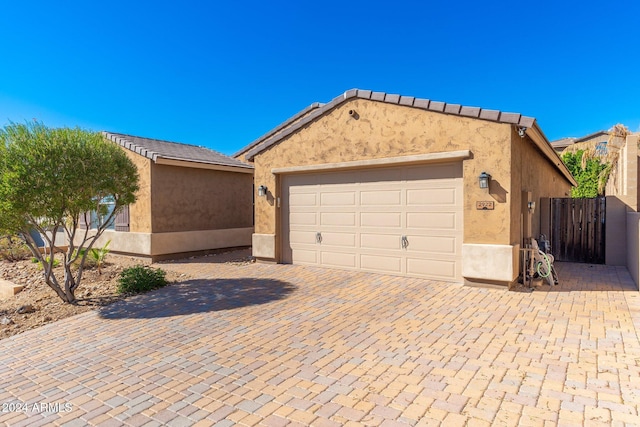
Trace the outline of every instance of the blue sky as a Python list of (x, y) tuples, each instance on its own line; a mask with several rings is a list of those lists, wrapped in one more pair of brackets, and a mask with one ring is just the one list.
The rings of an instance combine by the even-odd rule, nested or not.
[(0, 17), (0, 125), (37, 118), (50, 126), (77, 126), (202, 145), (230, 155), (313, 102), (325, 102), (354, 87), (519, 113), (535, 117), (550, 141), (566, 136), (581, 136), (622, 123), (634, 131), (640, 131), (640, 34), (637, 29), (640, 1), (540, 1), (536, 2), (370, 1), (351, 0), (314, 2), (252, 1), (216, 2), (194, 1), (160, 1), (57, 2), (24, 0), (4, 3)]

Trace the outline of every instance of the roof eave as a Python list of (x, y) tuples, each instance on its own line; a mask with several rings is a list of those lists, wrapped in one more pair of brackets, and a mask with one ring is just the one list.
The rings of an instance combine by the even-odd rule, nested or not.
[(558, 169), (572, 186), (576, 186), (578, 185), (574, 178), (558, 154), (553, 148), (535, 120), (530, 126), (526, 128), (526, 135), (530, 137), (530, 138), (554, 166)]

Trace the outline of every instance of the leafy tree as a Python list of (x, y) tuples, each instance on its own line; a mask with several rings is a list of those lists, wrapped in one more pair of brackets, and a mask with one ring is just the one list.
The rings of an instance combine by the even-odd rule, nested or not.
[(611, 165), (601, 162), (599, 158), (593, 156), (589, 156), (584, 150), (579, 150), (574, 153), (569, 152), (562, 154), (562, 159), (578, 184), (578, 186), (572, 189), (571, 197), (576, 198), (592, 198), (602, 194), (606, 181), (611, 170)]
[[(75, 128), (49, 128), (38, 122), (21, 124), (11, 123), (0, 130), (0, 232), (17, 233), (25, 242), (34, 256), (42, 265), (45, 282), (66, 302), (71, 303), (76, 300), (75, 293), (81, 282), (85, 260), (96, 240), (114, 219), (116, 214), (125, 206), (135, 201), (139, 179), (136, 167), (118, 146), (105, 140), (101, 134)], [(79, 229), (80, 217), (88, 224), (91, 210), (105, 217), (96, 229)], [(34, 229), (42, 235), (47, 247), (52, 249), (49, 254), (42, 254), (31, 234)], [(55, 237), (59, 230), (64, 230), (68, 244), (66, 251), (55, 247)], [(54, 265), (61, 256), (64, 273), (62, 278), (56, 276)], [(114, 201), (114, 210), (109, 212), (101, 202), (106, 199)]]

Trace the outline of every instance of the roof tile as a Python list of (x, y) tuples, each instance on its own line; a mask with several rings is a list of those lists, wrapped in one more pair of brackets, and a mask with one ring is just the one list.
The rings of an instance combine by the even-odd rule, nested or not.
[(399, 103), (401, 105), (409, 106), (413, 106), (414, 104), (415, 97), (403, 96), (401, 96)]
[(444, 112), (445, 106), (446, 104), (443, 102), (434, 101), (430, 101), (428, 109), (432, 111)]
[(499, 121), (509, 123), (518, 124), (520, 120), (521, 115), (517, 113), (513, 113), (501, 112)]
[(400, 95), (394, 94), (387, 94), (385, 97), (385, 102), (393, 103), (398, 104), (400, 99)]
[(445, 113), (454, 114), (460, 114), (461, 106), (462, 105), (456, 104), (446, 104), (445, 107), (444, 111)]
[(344, 93), (344, 97), (345, 99), (347, 98), (356, 97), (358, 94), (358, 90), (356, 89), (350, 89)]
[(460, 110), (460, 115), (470, 117), (479, 117), (481, 109), (478, 107), (468, 107), (462, 106)]
[(485, 109), (481, 109), (480, 113), (479, 118), (487, 120), (496, 121), (498, 121), (500, 116), (500, 111), (496, 110)]
[(414, 107), (424, 109), (428, 109), (431, 101), (427, 99), (422, 99), (416, 98), (413, 105)]
[(362, 98), (369, 99), (371, 98), (372, 92), (371, 90), (359, 90), (361, 89), (357, 90), (358, 94), (358, 97)]
[(372, 92), (371, 98), (369, 99), (376, 101), (384, 101), (385, 97), (386, 94), (383, 92)]

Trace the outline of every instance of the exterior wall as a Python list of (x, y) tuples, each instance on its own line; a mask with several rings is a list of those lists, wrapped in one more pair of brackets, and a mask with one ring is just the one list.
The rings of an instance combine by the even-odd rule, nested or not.
[[(628, 213), (638, 211), (638, 175), (639, 171), (638, 162), (638, 146), (639, 134), (628, 135), (624, 141), (620, 138), (614, 138), (608, 149), (617, 150), (618, 160), (610, 175), (605, 189), (606, 203), (605, 265), (626, 265), (632, 274), (638, 263), (637, 256), (634, 260), (629, 258), (633, 253), (638, 254), (638, 232), (626, 228), (630, 226)], [(637, 227), (637, 223), (631, 226)]]
[(152, 185), (151, 210), (153, 214), (151, 232), (156, 233), (181, 232), (203, 230), (214, 230), (253, 227), (253, 178), (252, 174), (152, 164)]
[[(464, 190), (464, 242), (479, 243), (510, 244), (511, 240), (510, 234), (510, 193), (499, 189), (511, 189), (510, 164), (503, 157), (511, 154), (511, 125), (437, 113), (360, 99), (356, 99), (341, 105), (320, 118), (310, 126), (304, 128), (261, 153), (255, 157), (255, 186), (266, 185), (270, 193), (268, 198), (256, 198), (256, 233), (267, 236), (276, 234), (277, 224), (277, 199), (280, 195), (277, 177), (270, 171), (274, 168), (331, 163), (414, 155), (428, 153), (470, 149), (474, 158), (463, 162)], [(500, 187), (490, 193), (478, 187), (478, 177), (483, 170), (489, 172)], [(475, 210), (475, 201), (496, 200), (494, 211)], [(349, 115), (349, 110), (355, 110), (360, 118), (355, 118)]]
[(626, 262), (627, 268), (636, 285), (639, 286), (640, 280), (640, 226), (639, 228), (640, 220), (640, 214), (636, 212), (629, 212), (626, 216), (627, 224), (626, 222), (627, 237), (628, 235), (627, 241)]
[(134, 163), (138, 170), (139, 178), (139, 184), (140, 188), (137, 194), (137, 199), (135, 203), (131, 204), (129, 208), (130, 214), (130, 232), (134, 232), (147, 233), (151, 232), (151, 167), (152, 163), (151, 160), (134, 153), (127, 149), (123, 149), (129, 158)]
[(205, 230), (181, 232), (159, 233), (118, 232), (110, 230), (106, 230), (93, 247), (103, 247), (107, 241), (111, 240), (109, 248), (113, 253), (128, 254), (148, 258), (153, 260), (164, 255), (175, 255), (251, 245), (252, 227), (215, 230)]
[[(540, 210), (542, 209), (541, 198), (564, 197), (570, 196), (571, 185), (549, 160), (543, 156), (528, 136), (521, 138), (516, 131), (512, 130), (511, 136), (513, 149), (511, 154), (512, 176), (511, 186), (509, 190), (512, 196), (510, 227), (511, 239), (509, 243), (513, 245), (523, 244), (523, 238), (530, 237), (536, 238), (541, 234)], [(524, 199), (525, 193), (530, 193), (530, 200), (536, 203), (535, 211), (531, 214), (527, 213), (526, 204), (529, 200)], [(524, 221), (524, 225), (530, 223), (530, 235), (528, 230), (521, 230), (521, 225)], [(521, 218), (526, 214), (529, 218)]]

